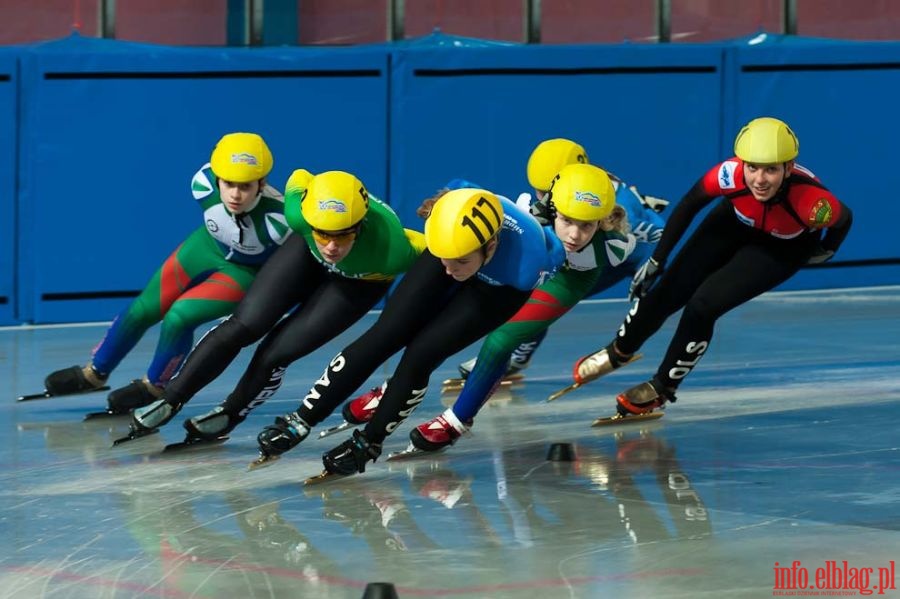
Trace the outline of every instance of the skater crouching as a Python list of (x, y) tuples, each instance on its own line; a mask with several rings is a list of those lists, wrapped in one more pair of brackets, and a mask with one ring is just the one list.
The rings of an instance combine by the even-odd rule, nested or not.
[(281, 193), (266, 183), (273, 164), (273, 155), (260, 135), (249, 133), (231, 133), (222, 137), (213, 150), (209, 162), (194, 175), (191, 186), (193, 197), (201, 205), (205, 225), (198, 228), (170, 255), (138, 297), (114, 320), (86, 366), (76, 366), (51, 373), (45, 380), (46, 392), (50, 397), (103, 389), (109, 376), (153, 324), (162, 321), (157, 347), (145, 376), (108, 394), (108, 414), (123, 414), (152, 402), (160, 395), (191, 349), (195, 327), (231, 313), (253, 281), (260, 267), (290, 235), (283, 215), (284, 205)]
[(287, 183), (285, 212), (288, 223), (296, 233), (267, 263), (233, 315), (202, 338), (159, 400), (133, 414), (132, 437), (147, 435), (173, 418), (192, 397), (221, 374), (242, 349), (264, 337), (239, 383), (223, 403), (208, 413), (185, 421), (188, 444), (195, 440), (211, 441), (223, 438), (279, 388), (288, 365), (326, 343), (354, 324), (385, 296), (394, 278), (408, 269), (425, 246), (421, 233), (406, 230), (390, 207), (370, 195), (360, 180), (350, 173), (332, 170), (308, 179), (297, 170)]
[(379, 319), (366, 333), (335, 356), (296, 411), (279, 418), (257, 436), (263, 460), (285, 453), (303, 440), (313, 426), (324, 420), (345, 400), (391, 355), (404, 350), (374, 415), (363, 431), (356, 430), (350, 439), (322, 456), (327, 473), (346, 475), (364, 471), (366, 463), (380, 456), (382, 442), (422, 402), (431, 373), (448, 357), (485, 335), (510, 318), (525, 302), (532, 291), (561, 266), (566, 255), (558, 238), (511, 202), (482, 189), (464, 188), (447, 192), (434, 203), (425, 225), (426, 250), (411, 268), (388, 301)]
[[(577, 361), (573, 370), (576, 383), (585, 383), (606, 374), (626, 363), (671, 314), (683, 308), (679, 324), (654, 377), (617, 395), (616, 410), (620, 417), (650, 413), (675, 399), (675, 391), (707, 351), (717, 319), (734, 308), (783, 283), (805, 265), (824, 262), (835, 254), (849, 231), (852, 220), (850, 209), (825, 188), (816, 176), (795, 162), (800, 147), (796, 136), (784, 121), (763, 116), (748, 123), (737, 135), (734, 146), (735, 156), (710, 169), (677, 204), (655, 251), (633, 279), (629, 296), (636, 299), (613, 341), (604, 348)], [(723, 197), (693, 233), (667, 268), (667, 259), (697, 213), (719, 196)]]

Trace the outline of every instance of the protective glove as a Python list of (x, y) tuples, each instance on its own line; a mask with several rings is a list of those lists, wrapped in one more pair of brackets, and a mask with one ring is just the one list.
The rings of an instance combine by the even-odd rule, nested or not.
[(552, 217), (550, 208), (548, 202), (539, 200), (531, 205), (530, 210), (533, 217), (543, 226), (552, 225)]
[(635, 193), (639, 198), (642, 204), (657, 213), (663, 212), (670, 202), (666, 199), (660, 198), (654, 196), (641, 194), (636, 187), (632, 185), (628, 188)]
[(644, 263), (634, 276), (630, 285), (628, 298), (630, 302), (636, 298), (643, 298), (652, 287), (665, 268), (658, 263), (651, 257), (647, 262)]

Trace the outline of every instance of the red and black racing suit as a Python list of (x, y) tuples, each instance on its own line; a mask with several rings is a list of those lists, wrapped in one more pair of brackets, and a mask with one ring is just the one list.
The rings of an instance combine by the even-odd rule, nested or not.
[(851, 211), (820, 183), (811, 172), (797, 164), (774, 198), (766, 202), (756, 200), (744, 182), (742, 161), (735, 157), (721, 163), (706, 173), (678, 203), (653, 254), (653, 259), (662, 267), (697, 213), (717, 197), (725, 197), (709, 213), (646, 295), (634, 303), (618, 333), (615, 346), (622, 354), (633, 354), (677, 310), (684, 308), (676, 331), (656, 374), (657, 381), (673, 391), (697, 363), (710, 344), (716, 320), (727, 312), (789, 279), (814, 256), (826, 251), (836, 251), (848, 233), (852, 219)]

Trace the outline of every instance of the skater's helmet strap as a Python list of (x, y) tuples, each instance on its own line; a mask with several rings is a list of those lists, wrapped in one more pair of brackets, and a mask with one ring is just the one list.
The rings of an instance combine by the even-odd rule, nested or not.
[(554, 178), (549, 190), (547, 199), (560, 215), (580, 221), (598, 221), (607, 217), (615, 206), (615, 190), (608, 174), (601, 168), (587, 164), (570, 164), (562, 168)]
[(236, 183), (247, 183), (263, 179), (271, 172), (274, 162), (273, 155), (261, 136), (254, 133), (237, 132), (227, 134), (220, 139), (213, 150), (210, 160), (211, 169), (217, 178)]
[(492, 193), (483, 189), (463, 188), (447, 192), (436, 201), (425, 224), (425, 240), (428, 250), (436, 257), (446, 259), (456, 259), (466, 255), (484, 246), (499, 233), (502, 226), (504, 213), (500, 200)]
[(529, 158), (527, 165), (527, 176), (530, 185), (537, 190), (546, 191), (550, 188), (553, 179), (564, 166), (571, 164), (585, 164), (589, 163), (588, 157), (584, 148), (579, 144), (571, 140), (562, 138), (544, 140), (535, 148)]
[(301, 190), (301, 213), (308, 224), (314, 229), (327, 232), (343, 231), (355, 227), (366, 215), (369, 205), (369, 197), (366, 188), (356, 176), (343, 171), (329, 171), (313, 176), (305, 190)]

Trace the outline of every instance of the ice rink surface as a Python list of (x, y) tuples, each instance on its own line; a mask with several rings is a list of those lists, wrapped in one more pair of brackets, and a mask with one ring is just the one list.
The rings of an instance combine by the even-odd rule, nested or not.
[[(333, 343), (290, 367), (280, 393), (260, 408), (221, 447), (161, 455), (163, 445), (183, 438), (182, 419), (208, 410), (226, 396), (251, 356), (248, 348), (221, 378), (193, 399), (161, 433), (112, 450), (111, 441), (127, 432), (127, 420), (82, 423), (82, 415), (105, 407), (104, 393), (20, 403), (14, 397), (41, 390), (47, 372), (86, 361), (104, 326), (0, 329), (0, 366), (7, 400), (2, 403), (0, 490), (0, 597), (359, 598), (368, 582), (391, 581), (400, 597), (573, 598), (771, 597), (805, 580), (807, 597), (846, 587), (841, 594), (898, 597), (895, 565), (900, 556), (900, 287), (766, 295), (721, 318), (711, 348), (659, 422), (590, 429), (592, 418), (611, 414), (615, 394), (651, 376), (675, 326), (674, 318), (643, 347), (644, 359), (548, 405), (543, 399), (569, 382), (573, 359), (608, 342), (628, 308), (624, 302), (584, 303), (553, 327), (522, 384), (501, 392), (484, 407), (471, 433), (442, 455), (403, 462), (378, 461), (360, 475), (305, 489), (302, 480), (321, 471), (320, 454), (345, 439), (347, 432), (319, 441), (312, 436), (273, 466), (248, 473), (247, 464), (257, 456), (255, 434), (276, 415), (292, 410), (335, 353), (374, 321), (372, 314)], [(409, 428), (445, 409), (438, 385), (475, 347), (448, 360), (432, 378), (432, 390), (417, 412), (385, 443), (385, 454), (405, 447)], [(114, 388), (142, 375), (155, 346), (154, 328), (110, 378)], [(574, 444), (575, 462), (547, 461), (548, 448), (554, 442)], [(379, 383), (393, 360), (369, 382)], [(324, 425), (340, 422), (336, 413)]]

